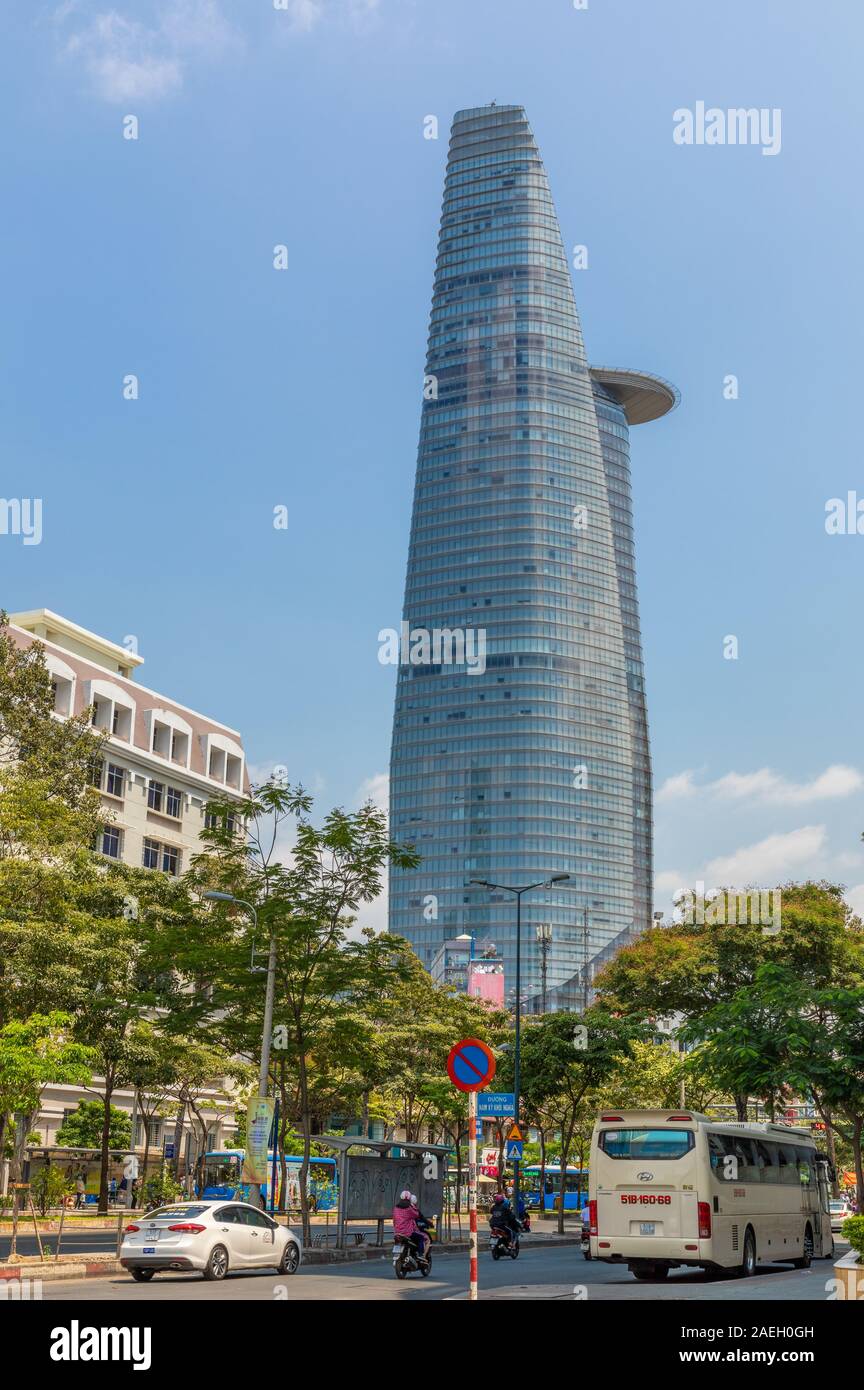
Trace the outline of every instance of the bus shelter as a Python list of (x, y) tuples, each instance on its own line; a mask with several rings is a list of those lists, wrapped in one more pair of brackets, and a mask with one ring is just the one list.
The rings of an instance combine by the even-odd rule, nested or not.
[(419, 1208), (426, 1216), (441, 1219), (444, 1207), (444, 1191), (450, 1150), (448, 1146), (397, 1141), (376, 1141), (360, 1137), (314, 1135), (316, 1146), (331, 1148), (337, 1156), (338, 1171), (337, 1248), (345, 1247), (349, 1224), (353, 1221), (376, 1222), (376, 1245), (384, 1245), (384, 1221), (389, 1219), (402, 1191), (408, 1190), (417, 1195)]

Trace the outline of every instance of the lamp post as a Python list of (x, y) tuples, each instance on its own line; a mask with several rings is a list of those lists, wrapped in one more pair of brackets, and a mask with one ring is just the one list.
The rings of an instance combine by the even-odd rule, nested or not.
[[(483, 880), (469, 880), (470, 884), (484, 887), (488, 889), (507, 892), (515, 896), (517, 905), (516, 924), (514, 1063), (514, 1120), (518, 1125), (520, 1105), (521, 1054), (521, 899), (524, 894), (537, 888), (547, 887), (570, 880), (570, 875), (566, 873), (551, 876), (547, 879), (519, 887), (498, 884)], [(520, 1175), (520, 1163), (514, 1160), (514, 1177), (513, 1188), (514, 1212), (518, 1218)]]
[[(266, 969), (266, 983), (258, 1093), (258, 1100), (266, 1100), (269, 1087), (269, 1070), (275, 988), (276, 954), (276, 935), (271, 931), (269, 939), (268, 963)], [(254, 965), (258, 918), (256, 909), (251, 903), (224, 892), (213, 890), (204, 893), (203, 897), (208, 900), (231, 903), (246, 908), (253, 916), (253, 941), (250, 971), (259, 972), (264, 968)], [(260, 1203), (260, 1183), (250, 1184), (250, 1202), (257, 1207)]]

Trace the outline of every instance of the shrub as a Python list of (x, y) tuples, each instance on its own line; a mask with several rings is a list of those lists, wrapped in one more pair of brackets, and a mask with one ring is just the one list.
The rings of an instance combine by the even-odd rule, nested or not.
[(860, 1257), (864, 1257), (864, 1215), (859, 1214), (847, 1218), (843, 1223), (841, 1229), (841, 1235), (850, 1242), (852, 1249), (856, 1251)]
[(182, 1188), (168, 1171), (162, 1174), (155, 1174), (148, 1179), (144, 1185), (141, 1200), (142, 1209), (147, 1210), (174, 1202), (182, 1195)]
[(60, 1205), (64, 1197), (68, 1196), (72, 1190), (72, 1183), (63, 1171), (55, 1165), (46, 1165), (39, 1168), (31, 1182), (31, 1194), (34, 1204), (38, 1208), (41, 1215), (45, 1217), (49, 1209)]

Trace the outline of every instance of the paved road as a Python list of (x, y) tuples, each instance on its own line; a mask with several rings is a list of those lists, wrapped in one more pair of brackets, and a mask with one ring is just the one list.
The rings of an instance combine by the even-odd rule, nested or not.
[[(493, 1263), (489, 1255), (481, 1256), (480, 1295), (481, 1299), (625, 1301), (778, 1300), (793, 1302), (825, 1301), (833, 1271), (830, 1260), (816, 1261), (809, 1271), (795, 1271), (781, 1265), (761, 1268), (751, 1280), (708, 1278), (699, 1272), (674, 1271), (666, 1281), (637, 1282), (627, 1270), (583, 1259), (575, 1246), (551, 1248), (524, 1247), (518, 1260)], [(465, 1299), (467, 1254), (437, 1255), (429, 1279), (412, 1276), (404, 1282), (395, 1280), (389, 1258), (351, 1266), (311, 1266), (292, 1277), (241, 1272), (219, 1285), (204, 1282), (199, 1276), (159, 1275), (148, 1285), (137, 1285), (127, 1276), (44, 1284), (45, 1301), (146, 1301), (199, 1300), (440, 1301)]]

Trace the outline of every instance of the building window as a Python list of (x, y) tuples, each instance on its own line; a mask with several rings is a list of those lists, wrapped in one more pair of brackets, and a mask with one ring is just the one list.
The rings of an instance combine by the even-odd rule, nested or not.
[(162, 867), (163, 871), (173, 876), (177, 876), (179, 872), (180, 854), (178, 849), (171, 846), (163, 845), (162, 850)]
[(150, 869), (157, 869), (159, 862), (159, 843), (146, 837), (143, 842), (143, 867)]
[(182, 794), (177, 788), (168, 787), (166, 795), (166, 814), (179, 819), (181, 815)]
[(148, 808), (161, 813), (164, 787), (162, 783), (151, 779), (148, 788)]
[(158, 1147), (161, 1141), (162, 1121), (157, 1119), (148, 1119), (146, 1124), (148, 1145)]
[(121, 831), (117, 828), (113, 826), (107, 826), (103, 828), (101, 850), (102, 854), (113, 859), (119, 859), (121, 852)]
[(107, 768), (106, 786), (105, 789), (107, 794), (120, 798), (124, 796), (125, 769), (118, 765), (112, 764), (109, 761)]
[(91, 785), (101, 790), (104, 767), (103, 759), (98, 756), (90, 760), (89, 771), (89, 778)]

